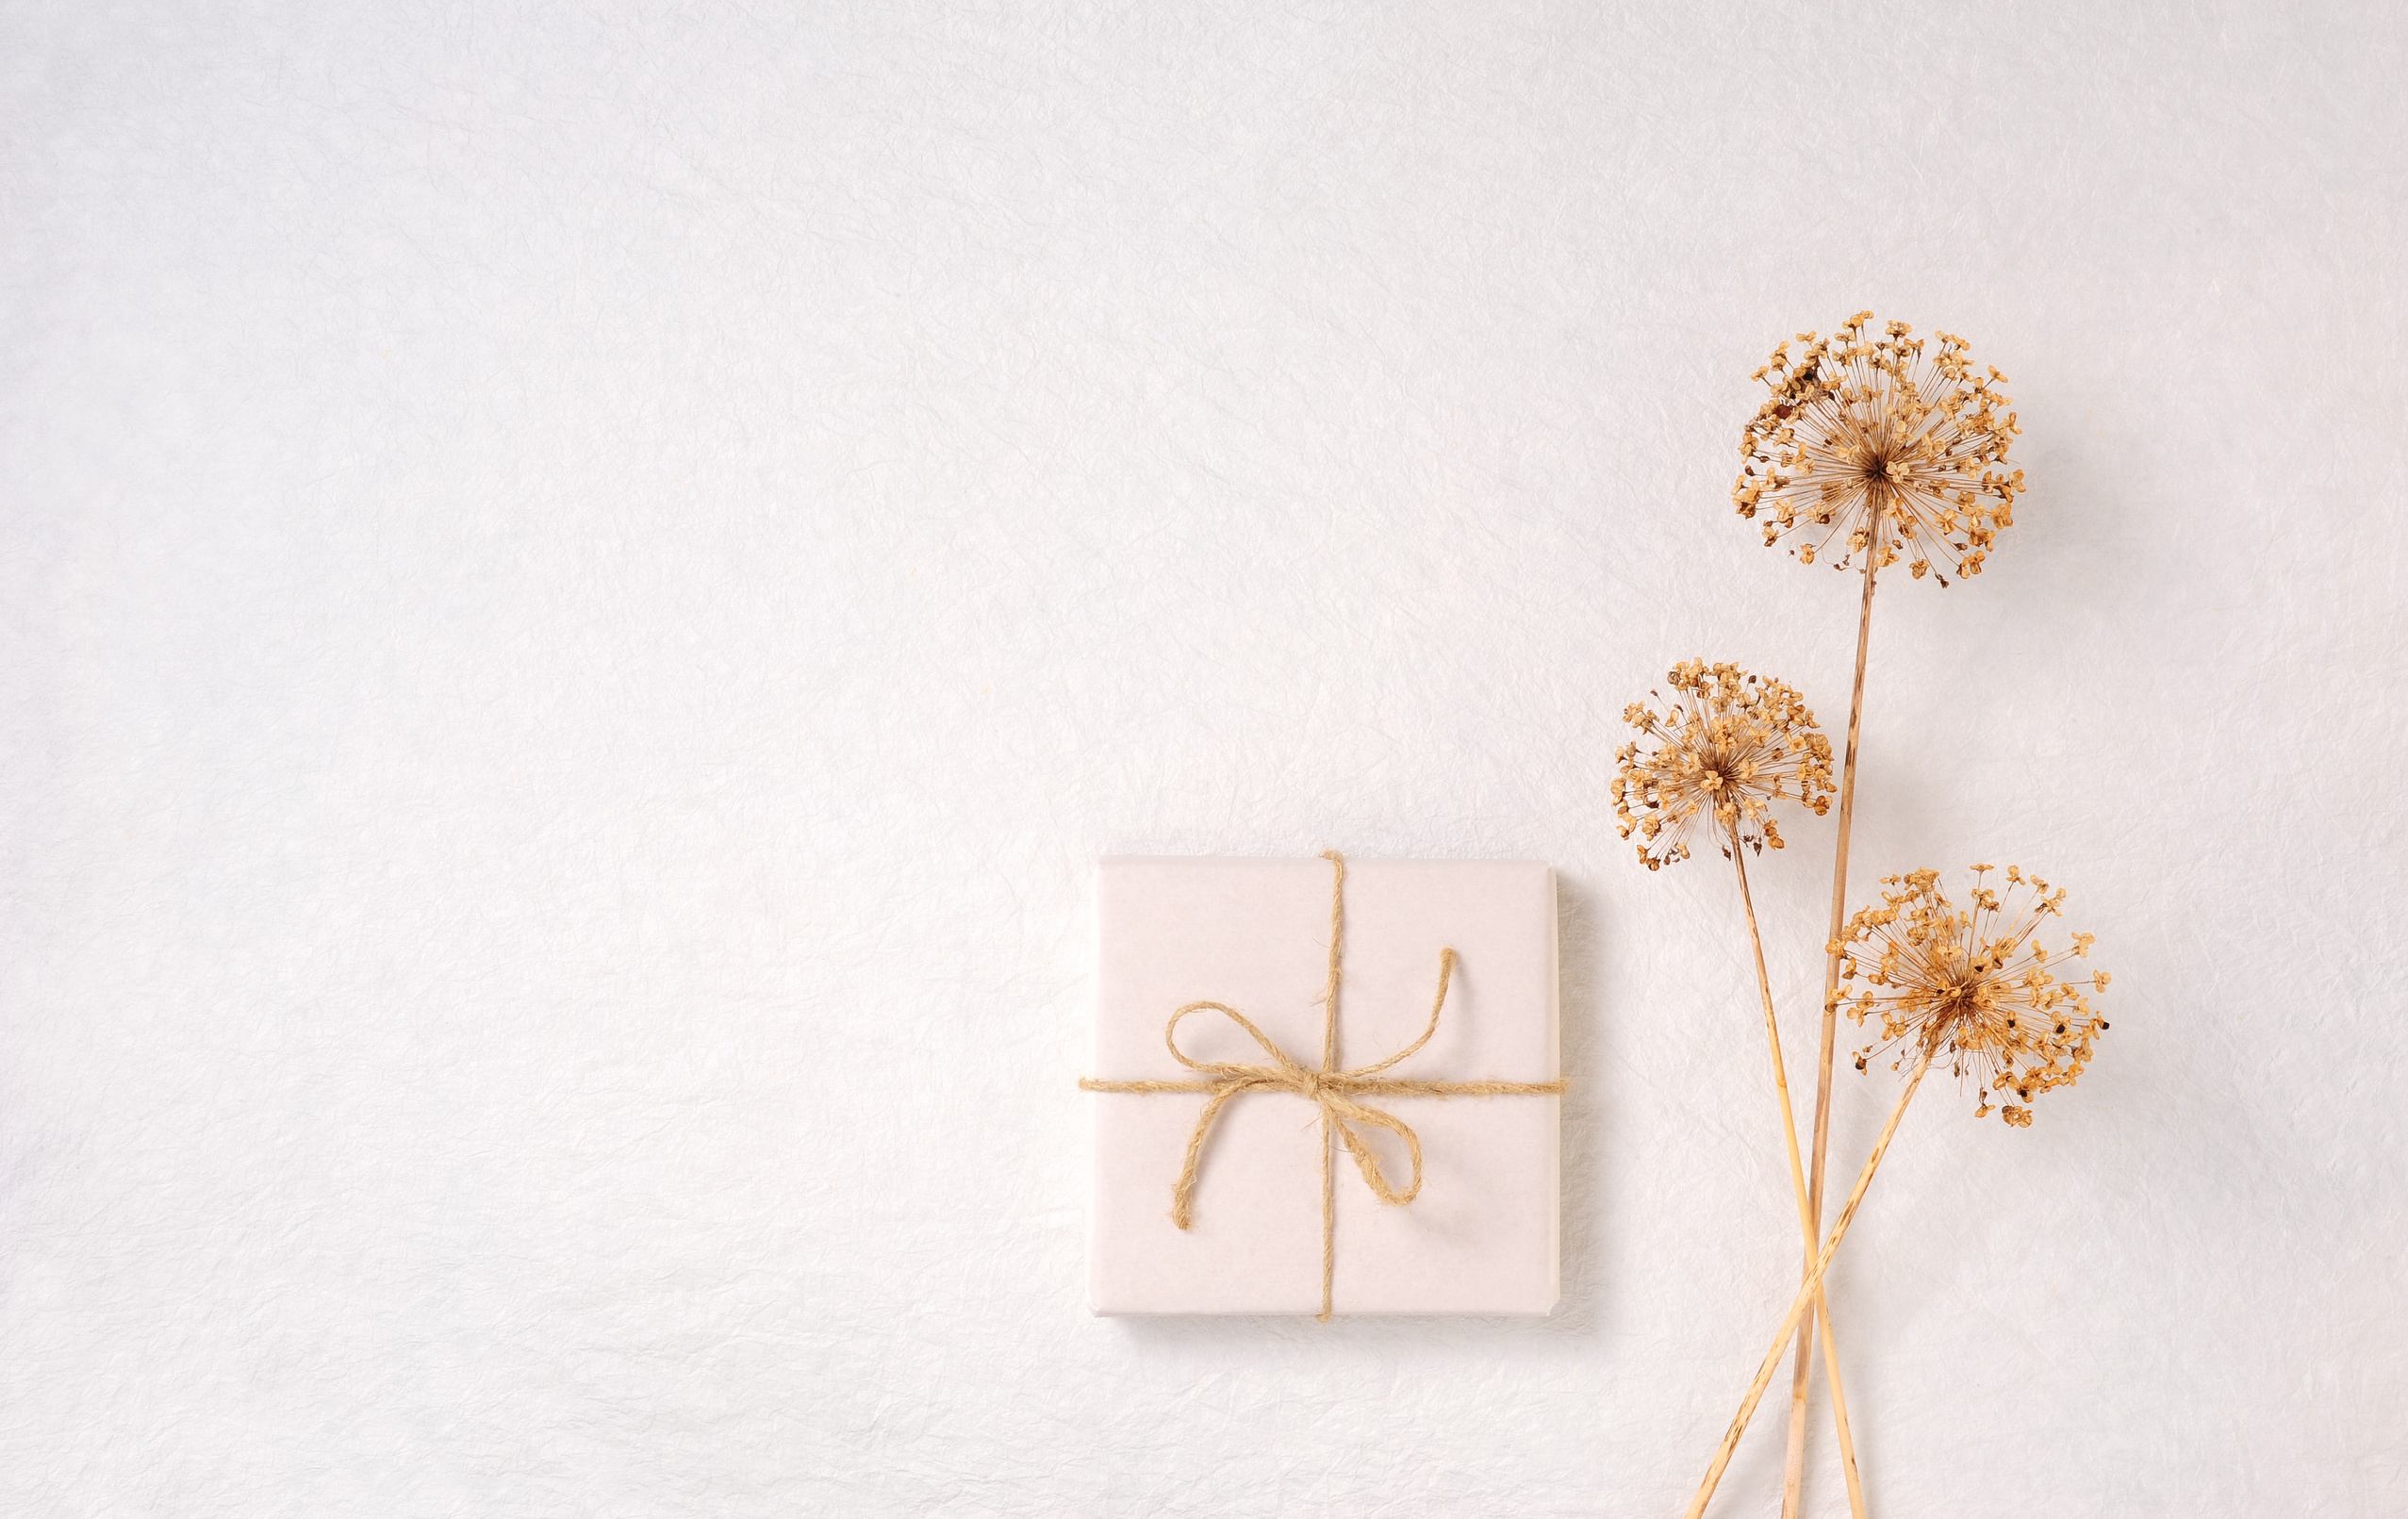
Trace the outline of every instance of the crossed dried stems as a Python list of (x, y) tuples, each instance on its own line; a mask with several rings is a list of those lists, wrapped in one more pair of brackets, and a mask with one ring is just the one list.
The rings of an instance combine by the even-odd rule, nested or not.
[[(1823, 1279), (1918, 1089), (1937, 1059), (1945, 1056), (1957, 1077), (1974, 1076), (1982, 1089), (1976, 1117), (1997, 1111), (2009, 1126), (2030, 1127), (2030, 1103), (2039, 1092), (2073, 1084), (2092, 1058), (2097, 1037), (2109, 1027), (2084, 993), (2106, 988), (2111, 978), (2102, 970), (2073, 981), (2050, 969), (2051, 952), (2037, 936), (2048, 919), (2059, 916), (2066, 893), (2010, 866), (2004, 898), (1985, 883), (1991, 867), (1976, 865), (1966, 908), (1946, 896), (1932, 869), (1884, 879), (1883, 905), (1859, 910), (1831, 944), (1847, 981), (1864, 982), (1852, 997), (1833, 992), (1826, 1010), (1835, 1015), (1843, 1005), (1857, 1025), (1877, 1016), (1881, 1036), (1855, 1058), (1859, 1070), (1876, 1049), (1899, 1049), (1916, 1056), (1912, 1076), (1885, 1125), (1828, 1238), (1817, 1252), (1688, 1511), (1688, 1519), (1700, 1519), (1775, 1371), (1783, 1349), (1811, 1306), (1820, 1307)], [(2071, 955), (2086, 960), (2093, 935), (2071, 933)]]

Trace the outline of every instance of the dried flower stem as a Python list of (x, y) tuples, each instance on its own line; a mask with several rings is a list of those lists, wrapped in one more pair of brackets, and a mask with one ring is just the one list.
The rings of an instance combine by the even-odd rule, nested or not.
[(1876, 1142), (1851, 1194), (1786, 1315), (1687, 1512), (1687, 1519), (1701, 1518), (1760, 1399), (1773, 1377), (1783, 1350), (1808, 1308), (1819, 1301), (1821, 1282), (1856, 1213), (1899, 1125), (1938, 1051), (1927, 1045), (1905, 1088)]
[[(1847, 877), (1871, 622), (1880, 546), (1882, 491), (1874, 490), (1869, 506), (1867, 529), (1872, 537), (1865, 556), (1855, 665), (1839, 793), (1828, 953), (1817, 1076), (1815, 1117), (1807, 1206), (1811, 1228), (1806, 1249), (1805, 1267), (1810, 1270), (1816, 1254), (1814, 1235), (1820, 1231), (1825, 1181), (1831, 1092), (1838, 1012), (1837, 1000), (1842, 958), (1838, 946), (1847, 923)], [(1784, 1481), (1783, 1519), (1796, 1519), (1803, 1472), (1810, 1353), (1815, 1325), (1800, 1329), (1794, 1369)], [(1842, 1442), (1853, 1508), (1860, 1519), (1859, 1480), (1852, 1448)], [(1818, 1316), (1827, 1337), (1827, 1311)]]
[[(1810, 1206), (1807, 1182), (1802, 1166), (1780, 1037), (1757, 918), (1753, 906), (1743, 851), (1735, 825), (1728, 835), (1749, 932), (1762, 1004), (1788, 1160), (1802, 1235), (1810, 1260), (1819, 1242), (1819, 1226)], [(1832, 1396), (1835, 1425), (1854, 1519), (1865, 1519), (1860, 1478), (1827, 1306), (1818, 1281), (1814, 1297), (1815, 1320), (1820, 1329), (1825, 1377)], [(1802, 1386), (1796, 1403), (1797, 1418), (1803, 1419), (1805, 1399)], [(1811, 1343), (1811, 1331), (1801, 1338), (1802, 1350)]]

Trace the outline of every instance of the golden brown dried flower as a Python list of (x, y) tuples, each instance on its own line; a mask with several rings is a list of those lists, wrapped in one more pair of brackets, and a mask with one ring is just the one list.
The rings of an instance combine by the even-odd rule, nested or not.
[[(1990, 866), (1975, 865), (1969, 911), (1946, 897), (1933, 869), (1884, 878), (1884, 906), (1857, 911), (1831, 950), (1843, 958), (1842, 988), (1833, 999), (1858, 1024), (1878, 1014), (1883, 1036), (1855, 1056), (1859, 1071), (1874, 1052), (1898, 1048), (1901, 1057), (1945, 1059), (1959, 1077), (1972, 1072), (1981, 1081), (1976, 1117), (1991, 1113), (1991, 1093), (2000, 1094), (2004, 1122), (2029, 1127), (2029, 1104), (2038, 1092), (2073, 1083), (2091, 1058), (2096, 1036), (2108, 1027), (2084, 994), (2109, 984), (2105, 971), (2068, 981), (2051, 970), (2052, 952), (2037, 939), (2044, 921), (2059, 915), (2066, 892), (2009, 866), (2004, 898), (1984, 883)], [(2094, 935), (2070, 933), (2071, 954), (2086, 960)]]
[(1756, 850), (1784, 848), (1769, 805), (1776, 799), (1792, 798), (1820, 815), (1827, 811), (1832, 791), (1830, 745), (1796, 690), (1778, 681), (1751, 675), (1733, 665), (1692, 660), (1674, 667), (1667, 678), (1675, 694), (1659, 711), (1648, 703), (1632, 703), (1624, 716), (1641, 735), (1616, 752), (1617, 773), (1610, 791), (1622, 838), (1639, 835), (1638, 854), (1651, 870), (1690, 856), (1685, 837), (1695, 823), (1710, 816), (1717, 831)]
[(1762, 521), (1767, 546), (1794, 536), (1796, 557), (1810, 565), (1839, 539), (1849, 555), (1871, 549), (1882, 569), (1912, 552), (1910, 573), (1920, 579), (1938, 563), (1965, 575), (1978, 574), (1998, 530), (2011, 525), (2014, 498), (2024, 489), (2021, 470), (2006, 471), (2009, 441), (2020, 430), (2009, 398), (1992, 388), (2006, 380), (1994, 367), (1976, 376), (1962, 338), (1941, 333), (1936, 355), (1903, 322), (1889, 322), (1879, 338), (1865, 337), (1870, 312), (1858, 312), (1826, 339), (1810, 331), (1797, 336), (1804, 350), (1792, 360), (1785, 341), (1755, 374), (1772, 392), (1746, 429), (1741, 447), (1744, 463), (1732, 493), (1739, 515)]

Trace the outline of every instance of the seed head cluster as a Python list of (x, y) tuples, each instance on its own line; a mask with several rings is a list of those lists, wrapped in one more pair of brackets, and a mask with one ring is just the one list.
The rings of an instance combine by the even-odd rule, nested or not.
[(1610, 792), (1622, 838), (1638, 837), (1638, 856), (1651, 870), (1690, 856), (1687, 837), (1695, 826), (1709, 819), (1727, 854), (1731, 838), (1757, 851), (1785, 847), (1770, 807), (1775, 800), (1792, 800), (1821, 815), (1828, 810), (1832, 791), (1831, 747), (1797, 691), (1779, 681), (1749, 674), (1733, 665), (1692, 660), (1674, 667), (1667, 675), (1673, 697), (1651, 691), (1653, 702), (1629, 704), (1624, 717), (1640, 735), (1616, 752), (1617, 771)]
[[(2103, 970), (2070, 979), (2059, 974), (2069, 964), (2038, 942), (2043, 924), (2059, 914), (2066, 893), (2011, 866), (2005, 869), (2004, 896), (1986, 883), (1991, 866), (1975, 865), (1967, 907), (1948, 898), (1930, 868), (1884, 879), (1883, 905), (1858, 910), (1830, 951), (1842, 957), (1841, 985), (1833, 1001), (1859, 1025), (1877, 1016), (1882, 1036), (1855, 1056), (1859, 1071), (1875, 1053), (1896, 1051), (1893, 1065), (1929, 1054), (1962, 1077), (1974, 1076), (1979, 1089), (1977, 1118), (1996, 1110), (2009, 1126), (2029, 1127), (2032, 1099), (2042, 1091), (2073, 1084), (2091, 1058), (2096, 1037), (2109, 1027), (2086, 996), (2110, 983)], [(2094, 935), (2071, 933), (2071, 957), (2086, 961)]]
[(2011, 525), (2014, 499), (2024, 490), (2022, 471), (2007, 469), (2008, 442), (2020, 431), (1996, 368), (1976, 375), (1963, 338), (1938, 333), (1935, 353), (1903, 322), (1889, 322), (1878, 337), (1867, 338), (1870, 311), (1857, 313), (1826, 338), (1809, 331), (1796, 336), (1802, 350), (1793, 357), (1786, 341), (1755, 374), (1771, 391), (1742, 437), (1743, 466), (1732, 494), (1739, 516), (1760, 520), (1767, 547), (1790, 537), (1795, 556), (1809, 565), (1841, 544), (1840, 566), (1857, 553), (1872, 553), (1876, 570), (1906, 557), (1915, 579), (1938, 570), (1978, 575), (1999, 530)]

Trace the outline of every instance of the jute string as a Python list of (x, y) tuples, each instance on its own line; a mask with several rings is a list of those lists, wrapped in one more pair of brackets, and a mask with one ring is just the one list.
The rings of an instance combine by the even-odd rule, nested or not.
[[(1423, 1160), (1419, 1138), (1408, 1124), (1359, 1098), (1561, 1094), (1565, 1082), (1452, 1081), (1386, 1076), (1382, 1073), (1423, 1048), (1436, 1032), (1458, 956), (1450, 947), (1442, 950), (1436, 994), (1427, 1024), (1417, 1039), (1382, 1061), (1348, 1070), (1338, 1067), (1345, 866), (1340, 853), (1327, 851), (1334, 870), (1321, 1067), (1310, 1070), (1295, 1062), (1240, 1011), (1216, 1001), (1198, 1000), (1177, 1009), (1165, 1026), (1165, 1043), (1178, 1064), (1202, 1074), (1200, 1080), (1117, 1081), (1081, 1079), (1083, 1090), (1112, 1093), (1207, 1093), (1173, 1190), (1172, 1220), (1183, 1231), (1193, 1223), (1193, 1197), (1204, 1145), (1222, 1109), (1245, 1092), (1287, 1092), (1313, 1102), (1320, 1108), (1323, 1240), (1320, 1321), (1332, 1315), (1335, 1226), (1335, 1143), (1343, 1143), (1374, 1195), (1388, 1205), (1410, 1204), (1422, 1186)], [(1219, 1012), (1252, 1037), (1269, 1058), (1262, 1064), (1200, 1062), (1188, 1058), (1175, 1043), (1179, 1024), (1189, 1015), (1204, 1011)], [(1360, 1127), (1383, 1128), (1403, 1140), (1411, 1163), (1411, 1181), (1402, 1190), (1392, 1185)]]

